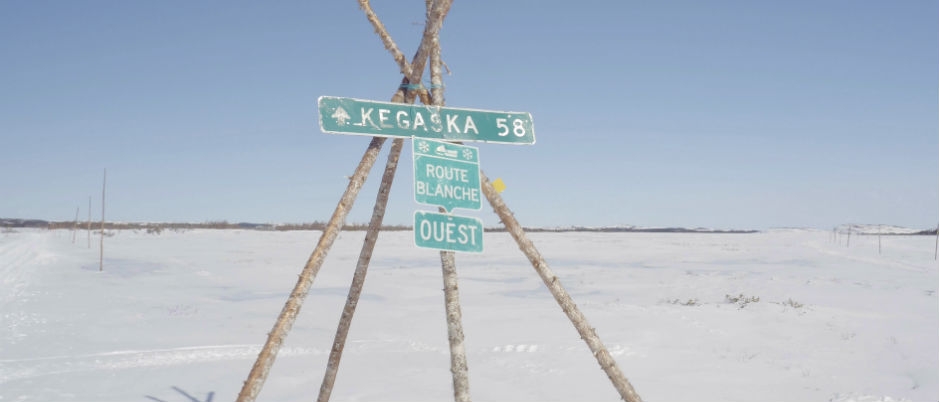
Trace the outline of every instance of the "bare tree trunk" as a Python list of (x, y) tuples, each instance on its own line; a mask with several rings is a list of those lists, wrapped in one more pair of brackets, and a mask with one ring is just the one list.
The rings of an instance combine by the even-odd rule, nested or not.
[(372, 215), (347, 298), (336, 333), (317, 401), (322, 402), (327, 402), (330, 397), (338, 371), (339, 365), (353, 317), (360, 297), (373, 251), (380, 231), (394, 177), (403, 145), (403, 139), (394, 139), (392, 144)]
[(305, 298), (329, 250), (340, 232), (346, 217), (369, 173), (385, 140), (380, 137), (373, 137), (336, 208), (330, 220), (325, 228), (315, 249), (306, 263), (293, 290), (283, 308), (270, 333), (237, 398), (237, 402), (247, 402), (254, 401), (262, 388), (272, 365), (283, 342), (296, 319)]
[(487, 198), (507, 229), (531, 263), (591, 351), (623, 399), (628, 402), (641, 402), (641, 399), (619, 369), (615, 361), (610, 354), (584, 316), (577, 307), (558, 279), (549, 267), (534, 245), (527, 237), (524, 231), (484, 173), (480, 172), (482, 189)]
[(104, 249), (103, 242), (105, 230), (105, 202), (106, 180), (106, 169), (104, 169), (104, 173), (102, 193), (102, 209), (101, 230), (100, 237), (99, 272), (103, 270), (103, 255)]

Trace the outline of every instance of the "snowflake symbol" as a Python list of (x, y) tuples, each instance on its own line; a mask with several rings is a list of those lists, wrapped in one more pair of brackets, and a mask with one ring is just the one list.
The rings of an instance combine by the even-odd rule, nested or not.
[(472, 150), (468, 149), (464, 149), (463, 151), (463, 155), (464, 159), (468, 160), (472, 160), (473, 158), (473, 154)]
[(425, 153), (429, 152), (430, 147), (428, 143), (423, 141), (418, 144), (418, 148), (420, 152)]

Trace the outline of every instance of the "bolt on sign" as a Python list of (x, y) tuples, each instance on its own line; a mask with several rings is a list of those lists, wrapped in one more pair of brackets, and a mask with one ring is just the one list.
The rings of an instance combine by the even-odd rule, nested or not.
[(318, 98), (319, 120), (321, 131), (326, 133), (394, 137), (416, 137), (452, 141), (505, 143), (514, 144), (534, 144), (535, 140), (531, 113), (517, 112), (488, 111), (472, 109), (461, 109), (438, 106), (395, 103), (324, 96)]
[(415, 243), (418, 247), (452, 251), (481, 253), (483, 249), (483, 225), (481, 220), (473, 217), (466, 217), (447, 214), (423, 211), (416, 211), (414, 217), (414, 227)]
[(413, 146), (413, 153), (415, 201), (419, 203), (440, 206), (451, 212), (456, 208), (480, 210), (482, 206), (482, 197), (480, 184), (479, 161), (478, 149), (474, 147), (426, 139), (414, 138), (412, 142)]

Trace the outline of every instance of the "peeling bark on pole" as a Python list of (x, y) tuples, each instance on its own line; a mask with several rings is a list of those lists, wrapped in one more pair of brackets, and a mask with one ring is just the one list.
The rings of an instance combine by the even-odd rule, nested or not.
[(471, 402), (469, 391), (468, 368), (464, 343), (464, 335), (461, 322), (462, 318), (459, 297), (458, 283), (455, 263), (454, 252), (450, 251), (441, 251), (440, 254), (443, 277), (446, 315), (448, 331), (448, 341), (450, 346), (451, 368), (454, 396), (455, 402)]
[[(261, 390), (282, 343), (293, 324), (312, 283), (325, 258), (328, 251), (340, 231), (346, 216), (376, 159), (385, 138), (374, 137), (364, 155), (334, 213), (323, 233), (315, 250), (307, 262), (294, 289), (285, 305), (238, 396), (237, 402), (253, 402)], [(441, 7), (432, 7), (433, 12), (428, 14), (428, 20), (422, 41), (412, 65), (408, 65), (400, 56), (400, 52), (374, 13), (367, 0), (359, 0), (360, 6), (366, 13), (386, 47), (394, 56), (405, 77), (402, 83), (419, 82), (426, 62), (430, 40), (428, 36), (435, 37), (450, 6), (451, 0), (441, 0)], [(415, 93), (404, 89), (402, 85), (392, 98), (392, 102), (413, 102)]]
[(399, 66), (400, 71), (405, 77), (396, 95), (405, 94), (404, 103), (413, 103), (417, 96), (425, 94), (422, 100), (426, 105), (431, 103), (425, 92), (406, 89), (408, 84), (421, 82), (421, 78), (430, 53), (433, 49), (432, 42), (437, 40), (443, 22), (452, 4), (452, 0), (444, 0), (426, 1), (428, 8), (422, 39), (410, 64), (402, 58), (402, 54), (386, 29), (372, 9), (368, 0), (359, 0), (359, 6), (365, 12), (366, 16), (385, 46), (389, 50)]
[[(454, 400), (458, 402), (467, 402), (471, 400), (469, 391), (468, 366), (465, 350), (461, 308), (459, 298), (458, 276), (456, 271), (455, 252), (441, 251), (440, 254), (445, 296), (445, 308), (448, 327), (448, 341), (450, 346), (452, 379), (454, 394)], [(435, 35), (431, 38), (433, 47), (429, 58), (431, 75), (431, 103), (436, 106), (444, 106), (444, 90), (442, 82), (441, 61), (439, 35)], [(428, 14), (431, 14), (435, 4), (432, 0), (427, 0)], [(439, 212), (447, 212), (442, 207)], [(444, 6), (449, 8), (449, 3)]]
[[(369, 0), (358, 0), (359, 5), (365, 14), (369, 22), (373, 25), (375, 32), (381, 39), (385, 47), (392, 55), (394, 59), (399, 66), (400, 70), (405, 77), (411, 77), (413, 73), (411, 65), (407, 63), (406, 57), (399, 49), (389, 34), (377, 15), (372, 9)], [(421, 71), (423, 70), (423, 66), (421, 66)]]
[[(459, 300), (459, 292), (455, 258), (455, 253), (451, 251), (440, 251), (440, 255), (445, 297), (445, 307), (448, 331), (448, 340), (450, 347), (452, 380), (453, 384), (454, 400), (458, 402), (470, 402), (468, 367), (465, 350), (461, 308)], [(431, 42), (433, 48), (430, 54), (430, 65), (432, 100), (434, 106), (444, 106), (439, 35), (434, 35)], [(433, 12), (434, 2), (427, 0), (428, 16)], [(440, 212), (446, 212), (444, 208), (440, 208)]]
[(373, 137), (333, 214), (322, 234), (316, 248), (306, 263), (293, 290), (283, 308), (273, 328), (237, 398), (237, 402), (250, 402), (255, 400), (260, 391), (281, 346), (287, 334), (295, 321), (304, 300), (329, 250), (340, 232), (346, 217), (369, 173), (386, 139), (379, 137)]
[(334, 385), (345, 344), (351, 324), (364, 284), (368, 268), (383, 220), (388, 199), (404, 141), (400, 138), (394, 140), (388, 157), (372, 215), (347, 298), (336, 333), (317, 401), (322, 402), (328, 402)]
[(628, 402), (642, 402), (639, 396), (619, 369), (615, 361), (601, 341), (594, 328), (590, 326), (585, 317), (577, 307), (558, 279), (533, 244), (527, 237), (523, 229), (484, 173), (480, 172), (482, 190), (497, 214), (508, 231), (516, 241), (562, 309), (568, 317), (597, 360), (599, 364), (624, 400)]
[[(427, 60), (435, 48), (434, 43), (439, 44), (439, 32), (442, 26), (443, 21), (451, 8), (452, 0), (436, 0), (432, 1), (426, 1), (427, 9), (425, 27), (420, 46), (412, 64), (412, 74), (408, 76), (408, 83), (420, 83), (424, 67)], [(409, 91), (407, 95), (406, 102), (410, 104), (419, 92), (413, 91)], [(426, 104), (432, 104), (429, 98), (422, 98), (422, 102)], [(422, 93), (426, 94), (426, 90)]]

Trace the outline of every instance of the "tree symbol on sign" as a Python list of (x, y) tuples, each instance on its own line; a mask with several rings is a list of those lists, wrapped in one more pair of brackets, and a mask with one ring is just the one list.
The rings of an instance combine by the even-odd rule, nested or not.
[(347, 112), (341, 107), (338, 107), (334, 113), (330, 117), (336, 120), (339, 125), (343, 127), (346, 123), (346, 120), (349, 120), (351, 118)]

